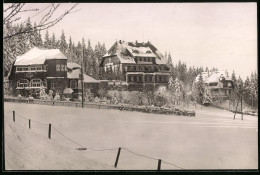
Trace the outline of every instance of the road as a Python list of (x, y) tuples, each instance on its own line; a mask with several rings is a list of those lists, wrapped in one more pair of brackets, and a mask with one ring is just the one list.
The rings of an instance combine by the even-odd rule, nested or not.
[[(161, 169), (172, 169), (176, 170), (183, 169), (256, 169), (258, 165), (258, 117), (244, 115), (244, 120), (241, 120), (241, 115), (237, 113), (235, 121), (233, 118), (233, 113), (226, 111), (209, 107), (204, 107), (196, 111), (196, 117), (160, 115), (136, 112), (113, 110), (65, 107), (29, 104), (5, 103), (5, 123), (12, 122), (12, 115), (11, 111), (15, 110), (17, 114), (25, 118), (32, 120), (32, 128), (29, 132), (33, 132), (47, 140), (48, 125), (42, 125), (36, 121), (46, 124), (51, 123), (55, 129), (52, 129), (52, 140), (58, 143), (65, 145), (75, 151), (75, 157), (78, 151), (87, 158), (107, 165), (113, 167), (119, 146), (122, 148), (117, 169), (124, 170), (139, 169), (146, 170), (152, 170), (157, 169), (158, 159), (163, 159)], [(17, 116), (15, 121), (28, 129), (28, 121)], [(75, 148), (82, 147), (94, 148), (80, 151)], [(57, 130), (65, 135), (63, 137)], [(66, 138), (72, 139), (76, 144)], [(109, 148), (113, 150), (100, 150)], [(97, 148), (99, 151), (92, 150)], [(59, 159), (58, 153), (56, 158)]]

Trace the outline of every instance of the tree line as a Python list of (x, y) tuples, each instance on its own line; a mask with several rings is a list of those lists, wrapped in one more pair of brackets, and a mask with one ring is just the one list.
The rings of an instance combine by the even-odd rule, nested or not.
[(101, 44), (99, 41), (93, 48), (89, 39), (86, 45), (85, 38), (82, 38), (82, 41), (75, 44), (70, 36), (68, 42), (67, 42), (65, 33), (62, 29), (62, 33), (60, 37), (58, 37), (53, 33), (50, 35), (47, 29), (43, 40), (40, 32), (33, 29), (37, 27), (36, 23), (32, 24), (30, 18), (25, 23), (15, 24), (7, 23), (4, 30), (5, 35), (11, 35), (20, 31), (27, 30), (33, 31), (29, 33), (23, 33), (14, 36), (5, 40), (3, 48), (4, 53), (4, 58), (3, 62), (4, 66), (4, 75), (6, 76), (8, 73), (17, 56), (19, 56), (25, 53), (34, 47), (44, 48), (49, 49), (58, 49), (68, 58), (68, 62), (74, 62), (79, 64), (83, 66), (85, 74), (89, 75), (97, 79), (103, 78), (99, 73), (100, 71), (99, 62), (102, 57), (106, 52), (105, 44)]
[[(81, 42), (74, 43), (70, 35), (68, 42), (64, 31), (62, 30), (61, 36), (57, 37), (53, 32), (51, 35), (47, 29), (43, 41), (40, 31), (37, 30), (37, 25), (35, 22), (33, 25), (29, 17), (25, 22), (13, 24), (14, 23), (6, 21), (4, 27), (4, 36), (12, 36), (4, 40), (3, 50), (4, 60), (3, 58), (4, 74), (6, 77), (16, 57), (22, 55), (32, 48), (35, 47), (51, 49), (58, 49), (67, 56), (69, 62), (75, 62), (83, 65), (85, 74), (89, 75), (97, 79), (102, 79), (99, 62), (102, 57), (106, 52), (105, 44), (97, 43), (93, 48), (89, 39), (87, 43), (83, 37)], [(168, 86), (174, 96), (175, 99), (184, 99), (188, 97), (190, 98), (197, 99), (204, 93), (205, 89), (201, 77), (196, 84), (195, 78), (203, 72), (212, 71), (217, 71), (218, 69), (214, 67), (210, 69), (207, 67), (197, 67), (193, 66), (188, 67), (186, 63), (180, 61), (174, 64), (171, 53), (165, 53), (165, 57), (167, 58), (167, 65), (169, 69), (170, 75), (169, 85)], [(231, 94), (230, 98), (234, 100), (239, 98), (242, 93), (246, 103), (252, 106), (257, 106), (258, 96), (258, 77), (257, 72), (254, 72), (243, 81), (240, 76), (237, 78), (234, 70), (230, 76), (234, 83), (234, 89)], [(21, 33), (21, 31), (32, 31), (27, 33), (28, 32)], [(229, 77), (228, 71), (226, 71), (226, 76)], [(15, 34), (20, 32), (19, 36)]]

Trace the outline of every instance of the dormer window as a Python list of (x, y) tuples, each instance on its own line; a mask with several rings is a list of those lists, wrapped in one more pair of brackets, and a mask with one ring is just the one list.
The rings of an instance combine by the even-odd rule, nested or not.
[(151, 51), (149, 50), (145, 53), (151, 53)]
[(133, 50), (133, 53), (139, 53), (139, 51), (137, 50)]

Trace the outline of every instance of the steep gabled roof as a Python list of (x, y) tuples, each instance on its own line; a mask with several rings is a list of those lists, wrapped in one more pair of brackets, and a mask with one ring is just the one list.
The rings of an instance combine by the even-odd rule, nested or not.
[(15, 66), (22, 65), (30, 65), (45, 64), (43, 63), (47, 60), (56, 59), (67, 59), (63, 53), (58, 49), (40, 49), (36, 47), (33, 48), (24, 54), (18, 57), (17, 58), (14, 64)]
[[(67, 74), (67, 78), (70, 79), (81, 79), (80, 75), (81, 73), (80, 65), (76, 64), (78, 63), (73, 63), (69, 62), (71, 63), (67, 63), (67, 67), (69, 68)], [(85, 74), (83, 74), (84, 76), (84, 82), (87, 83), (99, 83), (100, 81), (93, 78), (92, 77)]]
[(134, 59), (134, 57), (139, 57), (137, 56), (144, 57), (155, 57), (156, 64), (167, 64), (167, 60), (150, 42), (146, 43), (138, 43), (119, 41), (118, 43), (118, 41), (114, 43), (114, 44), (103, 57), (103, 60), (107, 57), (117, 56), (119, 59), (121, 63), (136, 63)]
[[(204, 72), (200, 73), (202, 74), (203, 81), (206, 83), (216, 83), (220, 81), (221, 80), (219, 80), (222, 75), (224, 77), (226, 81), (232, 81), (231, 78), (225, 76), (225, 71), (215, 71), (213, 72)], [(195, 80), (197, 83), (199, 80), (199, 75), (198, 75)]]

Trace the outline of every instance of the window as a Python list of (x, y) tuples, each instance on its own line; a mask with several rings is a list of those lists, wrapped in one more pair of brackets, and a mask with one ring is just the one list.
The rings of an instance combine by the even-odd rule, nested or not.
[(57, 64), (56, 67), (56, 71), (60, 71), (60, 64)]
[(28, 71), (28, 67), (24, 67), (23, 66), (22, 71)]
[(141, 56), (139, 59), (140, 63), (142, 60)]
[(63, 64), (61, 64), (61, 71), (65, 71), (65, 68)]
[(146, 57), (145, 56), (144, 61), (146, 61)]
[(39, 87), (43, 86), (43, 83), (41, 79), (32, 79), (31, 82), (31, 87)]
[(209, 86), (217, 86), (218, 83), (209, 83)]
[(139, 76), (138, 78), (138, 82), (139, 80), (141, 83), (142, 79), (142, 76)]
[(22, 67), (16, 67), (16, 71), (22, 71)]
[(29, 87), (29, 81), (26, 79), (22, 79), (17, 82), (17, 87), (24, 88), (25, 87)]
[(32, 71), (36, 71), (36, 67), (31, 67), (30, 70)]
[(51, 84), (51, 88), (55, 88), (55, 82), (52, 82)]
[(77, 81), (75, 80), (71, 80), (70, 83), (70, 88), (73, 88), (71, 89), (77, 88)]
[(42, 70), (42, 66), (37, 66), (37, 70)]
[(135, 80), (134, 76), (131, 76), (131, 82), (134, 82)]
[(108, 61), (108, 63), (111, 63), (111, 58), (109, 58)]

